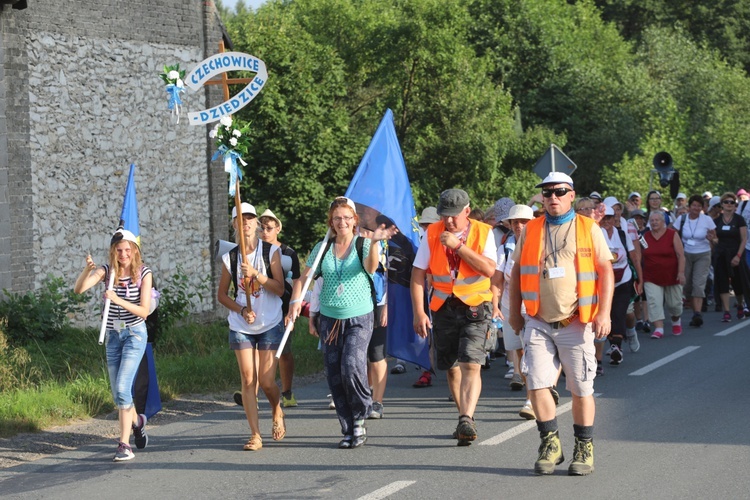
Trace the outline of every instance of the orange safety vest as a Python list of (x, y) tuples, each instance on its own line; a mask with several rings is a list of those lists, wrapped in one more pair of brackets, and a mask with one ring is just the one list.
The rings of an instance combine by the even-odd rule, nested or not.
[[(576, 231), (576, 244), (577, 248), (575, 261), (577, 284), (578, 306), (578, 312), (581, 322), (588, 323), (592, 321), (598, 309), (598, 297), (599, 289), (597, 279), (594, 251), (591, 233), (592, 227), (595, 223), (591, 218), (575, 215)], [(539, 312), (540, 298), (540, 273), (542, 249), (542, 243), (545, 239), (544, 231), (546, 221), (545, 217), (539, 217), (530, 221), (525, 228), (526, 233), (520, 259), (520, 281), (521, 295), (528, 315), (534, 316)]]
[[(477, 306), (492, 299), (492, 294), (490, 290), (490, 278), (482, 275), (461, 259), (455, 281), (451, 275), (450, 265), (446, 255), (446, 249), (440, 241), (440, 235), (446, 230), (443, 220), (430, 225), (427, 230), (427, 243), (430, 249), (430, 256), (429, 271), (432, 275), (432, 283), (434, 289), (430, 303), (430, 310), (437, 311), (452, 294), (468, 306)], [(487, 238), (492, 229), (490, 225), (471, 219), (469, 232), (464, 245), (481, 255), (483, 251)]]

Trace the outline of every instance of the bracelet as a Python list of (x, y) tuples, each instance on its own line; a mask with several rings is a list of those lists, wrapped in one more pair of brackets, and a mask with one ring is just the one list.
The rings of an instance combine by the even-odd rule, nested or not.
[(240, 314), (242, 316), (244, 316), (244, 312), (246, 308), (246, 307), (243, 306), (241, 309)]
[(464, 244), (464, 243), (460, 241), (458, 246), (455, 247), (454, 252), (458, 252), (458, 251)]
[(302, 301), (302, 299), (298, 299), (294, 300), (292, 300), (288, 303), (291, 305), (292, 304), (298, 303)]

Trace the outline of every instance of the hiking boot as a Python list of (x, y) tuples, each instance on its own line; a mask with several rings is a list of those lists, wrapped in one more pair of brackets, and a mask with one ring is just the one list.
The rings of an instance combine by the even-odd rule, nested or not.
[(544, 436), (538, 450), (539, 454), (538, 458), (534, 466), (535, 473), (541, 475), (548, 475), (553, 473), (556, 465), (562, 464), (564, 458), (560, 442), (558, 431), (554, 431), (548, 433)]
[(355, 424), (353, 428), (353, 432), (351, 448), (357, 448), (362, 446), (367, 442), (366, 428), (362, 425), (357, 425)]
[(146, 447), (148, 443), (148, 436), (145, 429), (147, 418), (145, 414), (139, 414), (137, 418), (135, 423), (133, 423), (132, 428), (134, 436), (134, 440), (135, 444), (138, 449), (142, 449)]
[(535, 420), (536, 416), (531, 403), (527, 401), (524, 405), (519, 412), (519, 416), (527, 420)]
[(282, 406), (285, 408), (298, 406), (297, 400), (296, 399), (294, 395), (291, 391), (288, 392), (289, 396), (288, 397), (283, 394), (285, 393), (282, 393)]
[(628, 345), (631, 352), (637, 352), (640, 348), (640, 343), (636, 334), (635, 333), (627, 337)]
[(701, 314), (697, 313), (695, 314), (694, 314), (689, 324), (690, 326), (701, 327), (703, 323), (703, 319)]
[(371, 412), (370, 413), (367, 418), (368, 419), (381, 419), (383, 416), (383, 408), (384, 410), (383, 404), (379, 402), (373, 401), (372, 408)]
[(119, 441), (117, 450), (115, 455), (113, 459), (114, 462), (119, 462), (132, 460), (134, 458), (134, 454), (131, 447), (127, 444)]
[(618, 365), (622, 362), (623, 358), (623, 353), (618, 345), (612, 345), (611, 349), (610, 358), (610, 365)]
[(577, 476), (590, 474), (594, 472), (594, 466), (593, 443), (592, 439), (583, 439), (575, 438), (574, 457), (570, 464), (568, 471), (568, 475), (575, 475)]
[(459, 423), (456, 429), (456, 433), (458, 441), (457, 446), (469, 446), (477, 437), (476, 425), (472, 417), (464, 415), (459, 418)]
[(519, 391), (523, 389), (525, 384), (524, 383), (522, 376), (518, 373), (514, 373), (509, 384), (510, 389), (514, 391)]

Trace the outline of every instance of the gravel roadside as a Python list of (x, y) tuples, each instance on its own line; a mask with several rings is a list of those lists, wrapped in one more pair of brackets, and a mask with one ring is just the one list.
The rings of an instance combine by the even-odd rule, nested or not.
[[(0, 439), (0, 469), (8, 468), (37, 460), (53, 454), (69, 451), (91, 443), (117, 439), (117, 411), (110, 414), (74, 422), (35, 433), (23, 433), (10, 438)], [(183, 395), (178, 398), (163, 404), (163, 409), (148, 422), (148, 427), (160, 426), (198, 416), (227, 407), (235, 406), (231, 392), (205, 395)], [(295, 377), (295, 387), (300, 387), (321, 380), (325, 377), (321, 373), (303, 377)]]

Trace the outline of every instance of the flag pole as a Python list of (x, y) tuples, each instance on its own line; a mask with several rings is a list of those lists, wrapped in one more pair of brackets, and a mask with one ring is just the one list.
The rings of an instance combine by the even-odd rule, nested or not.
[[(243, 216), (241, 208), (240, 187), (239, 175), (236, 180), (235, 197), (235, 204), (237, 216), (237, 229), (239, 236), (239, 245), (243, 263), (247, 260), (247, 255), (244, 235), (243, 220)], [(245, 286), (246, 304), (248, 311), (252, 312), (252, 307), (250, 298), (251, 290), (251, 281), (248, 276), (244, 276), (243, 281)]]
[[(98, 342), (99, 345), (103, 345), (105, 336), (108, 317), (111, 301), (109, 298), (105, 299), (105, 300), (103, 313)], [(107, 288), (108, 291), (113, 289), (115, 274), (110, 265), (110, 276)]]
[[(316, 270), (325, 250), (326, 245), (331, 235), (330, 228), (326, 233), (326, 234), (311, 267), (312, 271), (308, 275), (301, 289), (302, 297), (312, 281), (315, 270)], [(294, 325), (296, 318), (286, 326), (285, 331), (278, 348), (275, 357), (279, 359)]]

